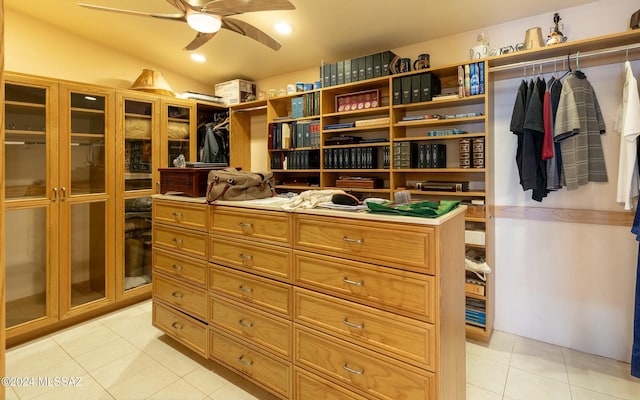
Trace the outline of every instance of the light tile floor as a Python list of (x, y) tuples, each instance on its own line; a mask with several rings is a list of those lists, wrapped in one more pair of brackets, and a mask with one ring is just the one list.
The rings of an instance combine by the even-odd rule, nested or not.
[[(8, 350), (6, 356), (7, 377), (34, 377), (34, 384), (7, 388), (7, 399), (122, 400), (275, 400), (272, 396), (212, 362), (205, 360), (169, 339), (151, 325), (151, 301), (141, 303)], [(628, 364), (496, 331), (488, 344), (467, 341), (467, 400), (640, 400), (640, 380), (630, 376)], [(58, 385), (54, 377), (80, 378), (80, 385)]]

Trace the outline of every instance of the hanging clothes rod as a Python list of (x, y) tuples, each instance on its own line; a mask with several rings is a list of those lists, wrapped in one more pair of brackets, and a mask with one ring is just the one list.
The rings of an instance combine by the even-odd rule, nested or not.
[[(546, 64), (562, 62), (567, 60), (567, 55), (554, 57), (513, 63), (489, 68), (489, 72), (497, 72), (504, 71), (531, 66), (531, 65)], [(624, 52), (628, 54), (629, 50), (640, 49), (640, 43), (636, 44), (606, 48), (608, 49), (580, 52), (577, 58), (582, 59), (595, 56), (599, 56), (621, 52)], [(576, 54), (569, 54), (570, 58), (576, 59)]]

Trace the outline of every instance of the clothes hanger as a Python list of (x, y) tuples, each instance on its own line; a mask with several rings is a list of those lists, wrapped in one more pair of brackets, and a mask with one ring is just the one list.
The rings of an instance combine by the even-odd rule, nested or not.
[(579, 50), (576, 54), (576, 67), (575, 76), (581, 79), (585, 79), (586, 77), (586, 75), (580, 70), (579, 61)]

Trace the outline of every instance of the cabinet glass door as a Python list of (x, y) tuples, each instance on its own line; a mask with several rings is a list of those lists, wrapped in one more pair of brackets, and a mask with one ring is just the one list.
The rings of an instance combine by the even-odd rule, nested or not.
[(157, 131), (156, 103), (152, 101), (146, 101), (130, 99), (123, 99), (124, 105), (124, 160), (123, 160), (125, 191), (140, 190), (153, 190), (154, 157), (154, 138), (160, 137)]
[(4, 113), (5, 129), (5, 159), (0, 161), (4, 163), (5, 179), (5, 213), (1, 217), (5, 219), (6, 325), (8, 339), (35, 328), (56, 322), (58, 315), (58, 266), (57, 262), (58, 236), (56, 228), (58, 213), (58, 186), (57, 175), (58, 123), (57, 116), (58, 100), (57, 83), (46, 80), (8, 74), (5, 84)]
[(47, 114), (52, 111), (48, 107), (50, 92), (48, 87), (34, 86), (7, 82), (5, 86), (5, 157), (6, 199), (44, 198), (47, 194), (47, 142), (51, 135), (57, 134), (48, 129)]
[(195, 131), (195, 103), (174, 101), (168, 102), (166, 99), (163, 105), (163, 140), (165, 148), (164, 153), (166, 156), (162, 163), (163, 167), (173, 167), (175, 159), (181, 154), (185, 157), (185, 161), (196, 161), (196, 147), (192, 142)]
[(82, 312), (89, 308), (102, 306), (106, 302), (112, 302), (114, 297), (113, 276), (113, 251), (115, 173), (115, 146), (106, 144), (115, 142), (114, 126), (115, 92), (89, 87), (66, 85), (61, 87), (60, 178), (60, 217), (61, 315), (65, 317)]

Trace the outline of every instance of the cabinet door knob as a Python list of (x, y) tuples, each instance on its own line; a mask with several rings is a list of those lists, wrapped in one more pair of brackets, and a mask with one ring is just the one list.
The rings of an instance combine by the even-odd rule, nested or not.
[(173, 212), (172, 215), (177, 218), (179, 218), (183, 216), (184, 215), (180, 212)]
[(343, 366), (343, 369), (351, 373), (359, 375), (363, 375), (364, 373), (364, 369), (362, 369), (356, 370), (349, 367), (347, 362), (345, 362)]
[(239, 258), (243, 260), (247, 260), (249, 261), (253, 260), (253, 256), (251, 255), (246, 255), (242, 253), (240, 253), (239, 256)]
[(183, 298), (183, 294), (179, 292), (173, 292), (172, 295), (173, 297), (178, 298)]
[(251, 228), (252, 226), (252, 224), (250, 223), (246, 223), (240, 222), (239, 225), (240, 227), (245, 228)]
[(247, 288), (242, 285), (239, 285), (238, 290), (239, 290), (246, 293), (252, 293), (253, 289), (251, 288)]
[(352, 327), (358, 329), (363, 329), (364, 327), (364, 323), (357, 324), (352, 322), (348, 321), (348, 318), (345, 318), (343, 321), (344, 324), (350, 327)]
[(183, 242), (183, 240), (178, 238), (175, 238), (175, 237), (171, 240), (178, 245), (182, 244)]
[(347, 236), (344, 236), (343, 239), (343, 241), (351, 243), (363, 244), (364, 243), (364, 239), (352, 239)]
[(60, 189), (61, 193), (61, 201), (65, 201), (66, 199), (66, 189), (65, 187), (61, 187)]
[(247, 328), (251, 328), (253, 325), (254, 324), (250, 321), (245, 321), (244, 319), (240, 319), (237, 323), (243, 327)]
[(344, 277), (343, 280), (344, 283), (357, 286), (364, 286), (364, 282), (363, 280), (357, 281), (349, 280), (348, 277)]
[(175, 329), (180, 330), (184, 329), (183, 328), (183, 325), (177, 322), (173, 322), (171, 326)]
[(52, 190), (52, 195), (53, 193), (52, 200), (53, 201), (57, 201), (58, 191), (58, 189), (54, 187)]
[(173, 264), (172, 267), (174, 270), (179, 271), (183, 270), (183, 266), (181, 265)]
[(238, 357), (238, 362), (239, 362), (244, 365), (249, 366), (250, 366), (254, 363), (253, 362), (252, 360), (245, 359), (244, 356), (240, 355), (242, 356)]

